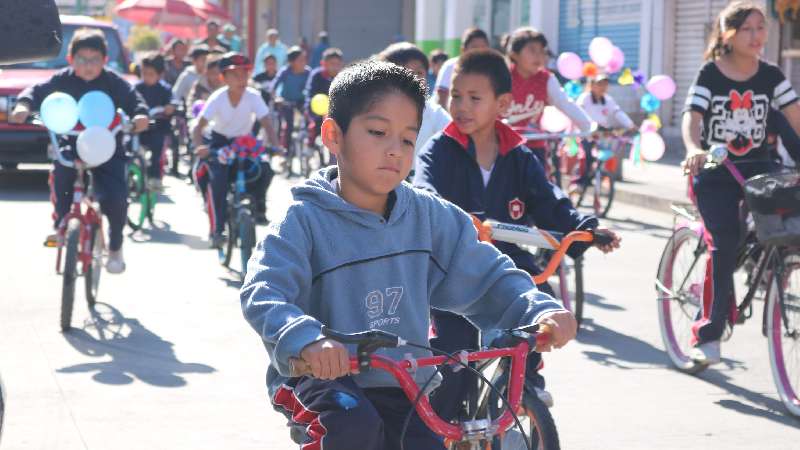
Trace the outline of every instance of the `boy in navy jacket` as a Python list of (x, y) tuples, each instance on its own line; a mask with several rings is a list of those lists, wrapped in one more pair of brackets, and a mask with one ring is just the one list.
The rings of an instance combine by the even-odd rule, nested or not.
[[(538, 292), (528, 275), (513, 267), (513, 262), (490, 245), (479, 242), (470, 217), (452, 203), (418, 190), (403, 182), (410, 171), (426, 96), (425, 83), (403, 67), (383, 62), (370, 61), (350, 66), (335, 78), (331, 86), (329, 117), (323, 121), (321, 136), (324, 143), (337, 157), (337, 166), (328, 167), (292, 190), (293, 201), (284, 218), (275, 222), (251, 259), (240, 295), (244, 315), (264, 343), (271, 361), (267, 376), (273, 406), (305, 429), (307, 436), (302, 448), (338, 449), (389, 450), (400, 449), (399, 437), (405, 417), (413, 407), (392, 376), (380, 369), (351, 374), (347, 347), (320, 334), (322, 324), (346, 333), (375, 329), (389, 331), (413, 343), (427, 343), (430, 307), (465, 315), (484, 330), (547, 322), (556, 330), (551, 343), (558, 348), (575, 336), (575, 318), (548, 295)], [(414, 413), (404, 442), (405, 448), (427, 450), (444, 448), (442, 441)], [(429, 353), (414, 347), (380, 349), (377, 353), (401, 360), (408, 354), (419, 357)], [(313, 376), (290, 378), (291, 358), (301, 358), (312, 368)], [(421, 368), (413, 375), (420, 386), (436, 373), (430, 368)]]
[[(414, 185), (439, 195), (479, 218), (530, 226), (566, 233), (576, 230), (597, 229), (597, 218), (578, 213), (560, 189), (549, 182), (539, 161), (525, 145), (526, 140), (498, 119), (511, 103), (511, 75), (502, 56), (494, 50), (475, 50), (463, 54), (456, 64), (450, 94), (450, 111), (454, 121), (438, 135), (432, 138), (418, 156)], [(447, 352), (477, 346), (477, 330), (465, 319), (449, 313), (434, 311), (433, 315), (437, 339), (435, 345)], [(445, 369), (445, 381), (434, 397), (434, 405), (444, 418), (454, 418), (460, 411), (460, 401), (473, 384), (472, 375), (465, 372), (454, 373)], [(514, 244), (498, 242), (497, 247), (514, 261), (517, 267), (531, 274), (540, 272), (531, 254)], [(544, 389), (544, 379), (535, 372), (540, 359), (532, 356), (528, 361), (528, 374), (541, 400), (552, 405), (552, 398)], [(569, 255), (577, 258), (587, 247), (574, 245), (570, 250)], [(615, 235), (614, 243), (600, 250), (610, 251), (620, 244)], [(546, 284), (539, 288), (552, 295), (552, 289)]]
[[(147, 104), (131, 85), (117, 74), (104, 68), (107, 61), (107, 44), (101, 31), (78, 31), (70, 43), (68, 60), (71, 66), (55, 74), (50, 80), (26, 89), (20, 96), (10, 119), (12, 123), (24, 123), (32, 111), (38, 110), (46, 97), (55, 92), (69, 93), (77, 102), (87, 92), (98, 90), (108, 94), (116, 108), (122, 109), (128, 116), (133, 117), (136, 133), (148, 128)], [(95, 192), (103, 214), (107, 216), (109, 223), (109, 253), (105, 268), (111, 273), (121, 273), (126, 269), (122, 253), (123, 229), (126, 219), (128, 202), (127, 196), (126, 162), (120, 134), (117, 134), (117, 151), (109, 161), (92, 169)], [(69, 211), (73, 196), (73, 186), (77, 171), (54, 162), (51, 198), (55, 198), (55, 227)], [(67, 139), (74, 150), (76, 138)], [(54, 240), (56, 235), (48, 236), (48, 241)], [(119, 123), (116, 118), (113, 126)]]
[(148, 179), (151, 189), (160, 190), (162, 186), (161, 160), (164, 146), (167, 136), (170, 132), (170, 117), (174, 113), (177, 102), (173, 97), (172, 88), (162, 78), (165, 71), (165, 61), (162, 55), (155, 54), (144, 57), (141, 62), (141, 81), (136, 84), (135, 88), (145, 100), (151, 112), (160, 108), (160, 112), (154, 114), (155, 125), (140, 135), (141, 143), (150, 150), (150, 161), (147, 169)]

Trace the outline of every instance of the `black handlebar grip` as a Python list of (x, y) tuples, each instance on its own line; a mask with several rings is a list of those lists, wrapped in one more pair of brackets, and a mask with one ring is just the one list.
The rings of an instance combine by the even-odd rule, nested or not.
[(612, 236), (602, 233), (593, 233), (593, 244), (604, 246), (612, 244), (614, 242), (614, 238)]

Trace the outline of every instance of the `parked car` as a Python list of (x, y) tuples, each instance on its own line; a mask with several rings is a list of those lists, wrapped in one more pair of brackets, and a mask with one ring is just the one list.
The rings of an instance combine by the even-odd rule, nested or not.
[(8, 124), (8, 117), (16, 102), (16, 98), (25, 88), (47, 80), (56, 72), (68, 65), (67, 59), (68, 45), (77, 29), (85, 28), (100, 29), (108, 42), (108, 68), (124, 74), (128, 72), (128, 58), (116, 27), (109, 23), (96, 20), (89, 17), (61, 15), (64, 44), (58, 57), (49, 60), (4, 66), (0, 66), (0, 169), (13, 170), (21, 163), (47, 163), (49, 160), (47, 152), (49, 139), (45, 129), (34, 125), (19, 124)]

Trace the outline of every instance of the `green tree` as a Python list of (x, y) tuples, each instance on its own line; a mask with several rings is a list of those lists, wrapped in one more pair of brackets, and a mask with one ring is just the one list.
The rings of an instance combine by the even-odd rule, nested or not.
[(132, 28), (128, 40), (128, 46), (133, 52), (159, 50), (162, 45), (159, 32), (147, 26), (141, 25), (137, 25)]

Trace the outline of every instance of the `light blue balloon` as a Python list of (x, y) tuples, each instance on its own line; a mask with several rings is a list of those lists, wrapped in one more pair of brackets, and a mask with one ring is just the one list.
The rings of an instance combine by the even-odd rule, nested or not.
[(598, 160), (604, 162), (609, 160), (614, 157), (614, 153), (612, 150), (608, 149), (601, 149), (598, 154)]
[(583, 91), (583, 86), (579, 83), (575, 81), (570, 81), (565, 84), (564, 88), (567, 95), (571, 100), (575, 100), (580, 96)]
[(661, 102), (660, 100), (648, 92), (643, 95), (640, 102), (642, 109), (649, 113), (652, 113), (659, 109)]
[(106, 128), (113, 122), (116, 112), (114, 104), (110, 97), (104, 92), (95, 90), (87, 93), (82, 96), (78, 103), (78, 115), (81, 123), (87, 128), (95, 126)]
[(57, 134), (67, 133), (75, 127), (78, 122), (79, 116), (79, 108), (77, 103), (73, 97), (63, 92), (54, 92), (46, 97), (41, 105), (40, 110), (42, 121), (47, 128)]

